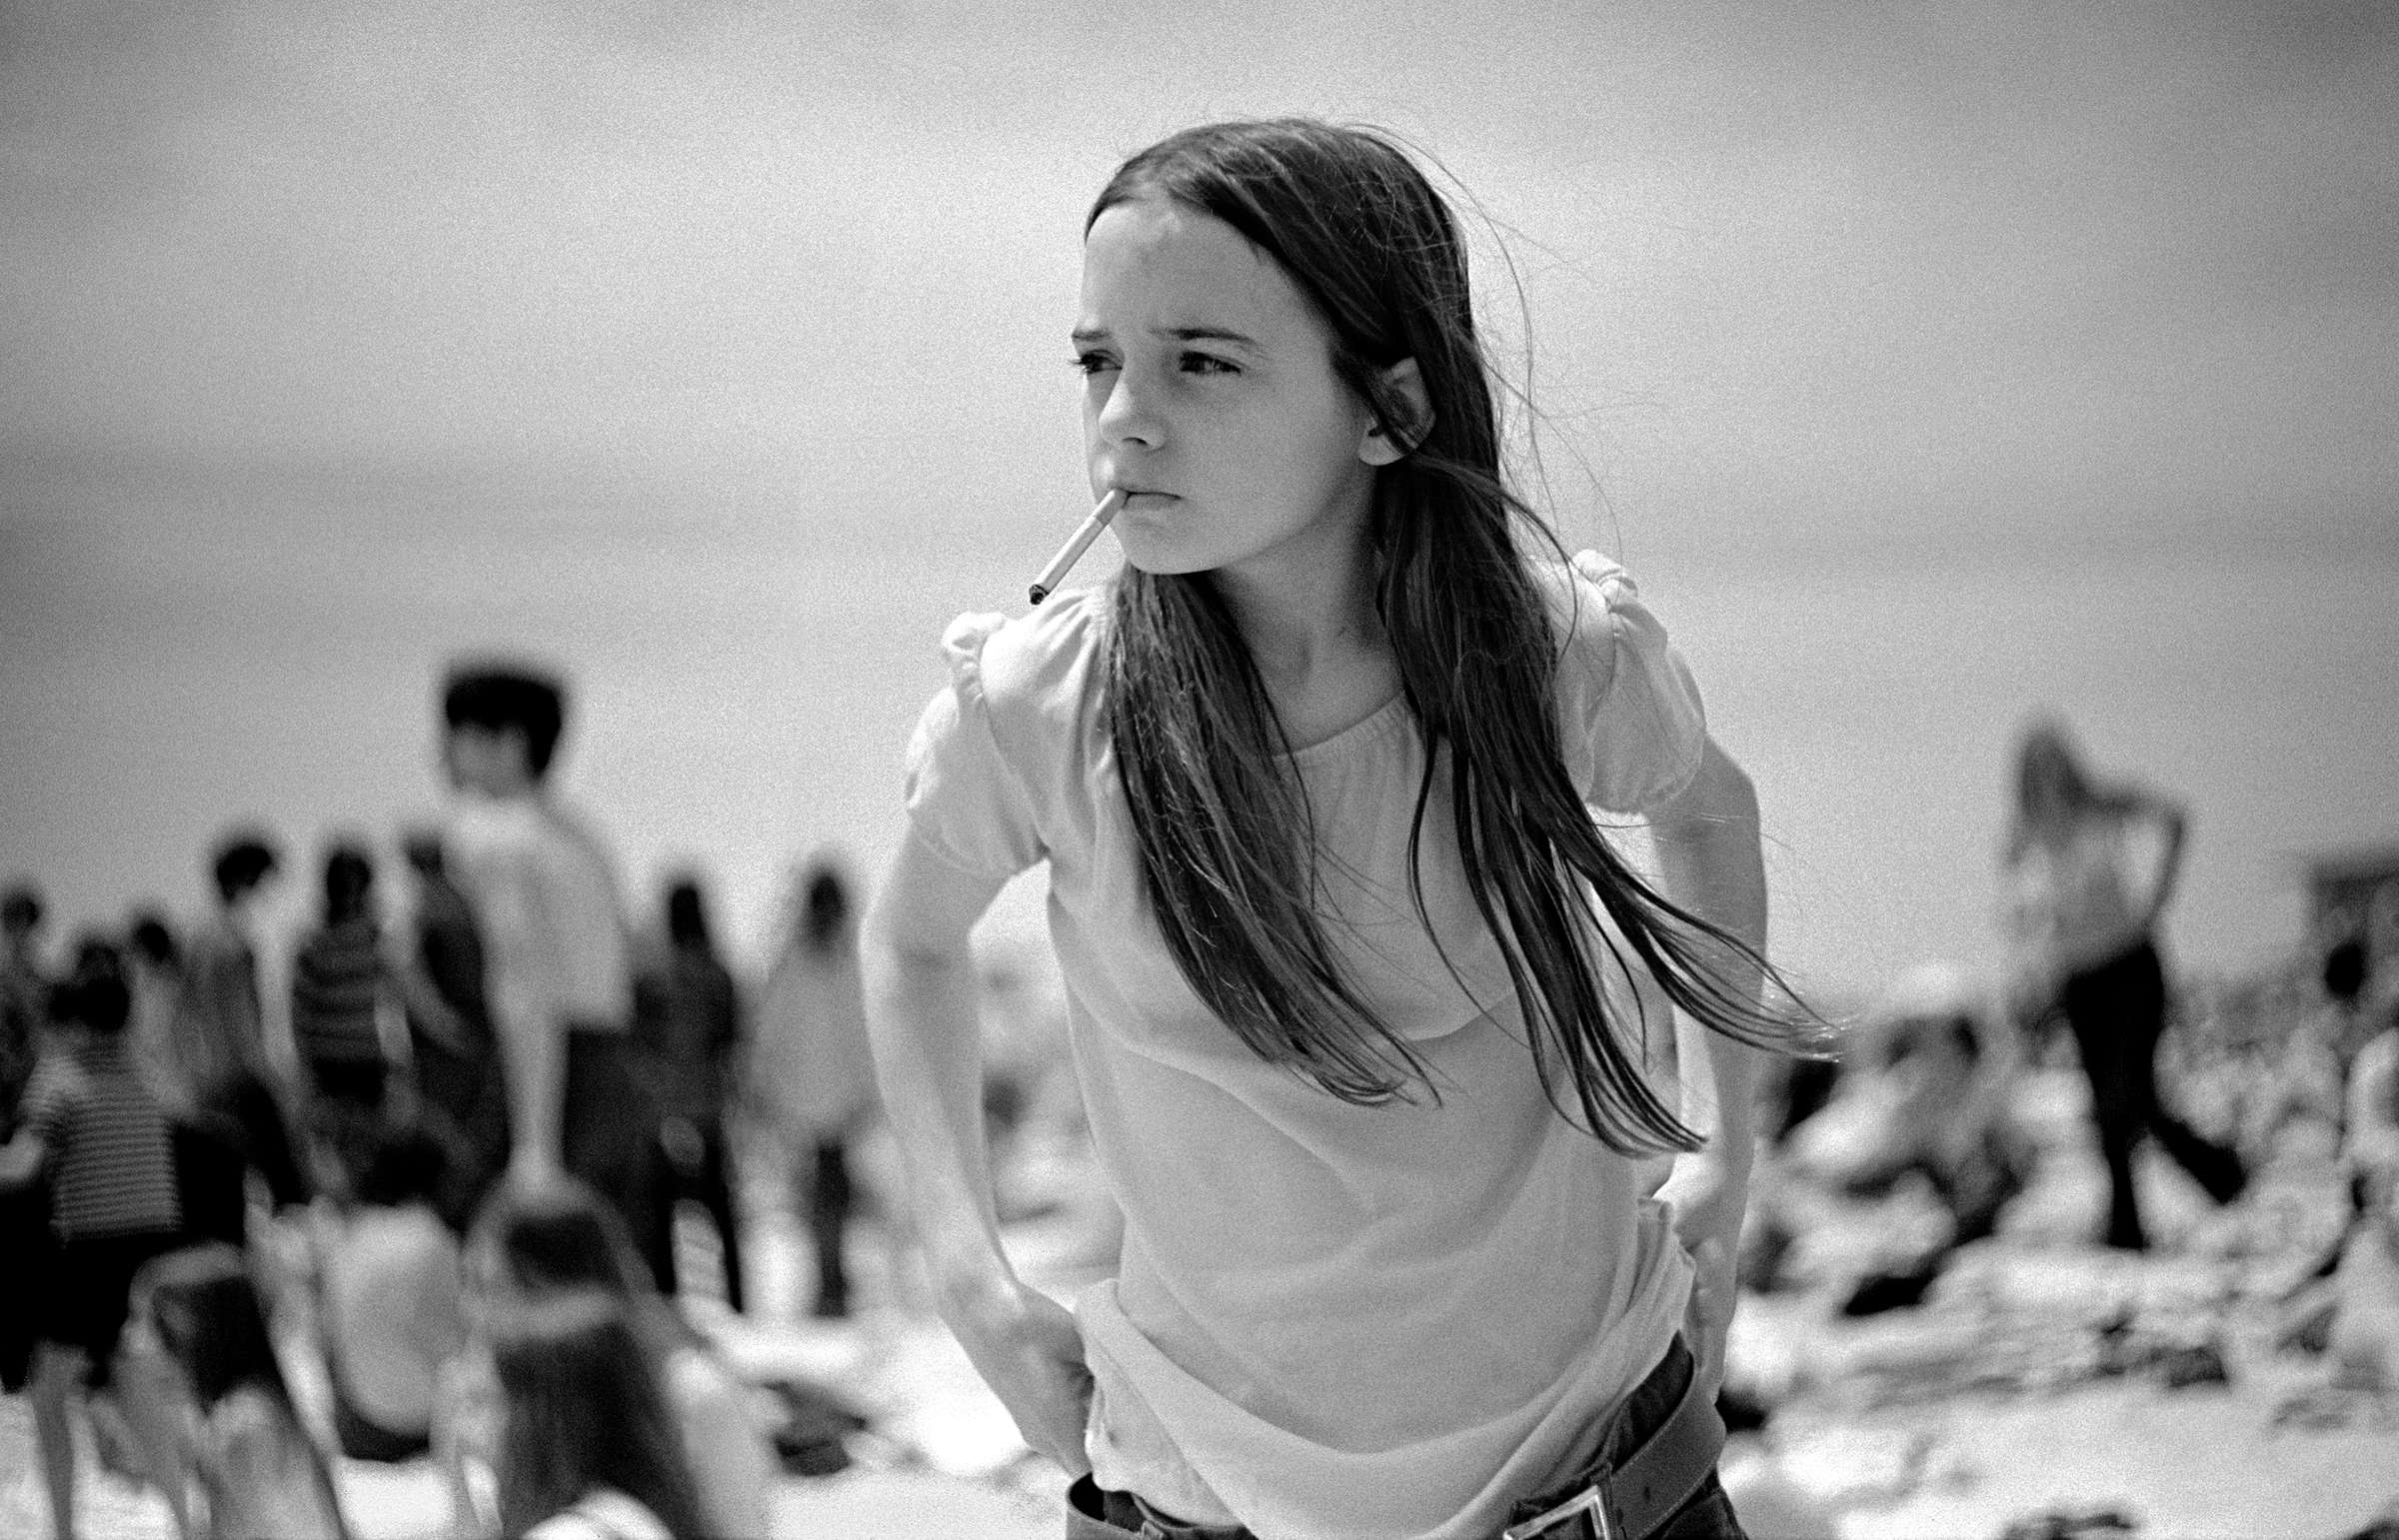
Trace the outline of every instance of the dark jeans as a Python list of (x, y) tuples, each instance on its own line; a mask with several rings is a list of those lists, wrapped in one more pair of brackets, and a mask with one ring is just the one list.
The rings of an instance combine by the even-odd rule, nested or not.
[[(1568, 1500), (1588, 1484), (1590, 1471), (1602, 1463), (1623, 1461), (1672, 1415), (1694, 1371), (1694, 1360), (1678, 1335), (1658, 1365), (1643, 1379), (1607, 1427), (1591, 1465), (1554, 1489), (1516, 1501), (1506, 1523), (1520, 1524)], [(1102, 1489), (1087, 1474), (1070, 1488), (1066, 1540), (1257, 1540), (1245, 1527), (1187, 1525), (1159, 1512), (1131, 1494)], [(1617, 1540), (1747, 1540), (1718, 1478), (1712, 1471), (1691, 1498), (1661, 1525), (1644, 1536), (1621, 1536)]]
[(679, 1289), (674, 1240), (674, 1219), (678, 1203), (687, 1196), (701, 1203), (717, 1229), (722, 1252), (727, 1304), (738, 1314), (744, 1306), (740, 1225), (733, 1200), (728, 1149), (721, 1122), (713, 1118), (672, 1119), (662, 1132), (656, 1154), (658, 1194), (643, 1245), (661, 1293), (672, 1299)]
[(28, 1380), (31, 1357), (48, 1304), (48, 1282), (56, 1266), (55, 1241), (49, 1220), (49, 1193), (40, 1183), (17, 1189), (0, 1189), (0, 1393), (13, 1394), (23, 1389)]
[(812, 1170), (807, 1179), (808, 1222), (818, 1268), (818, 1291), (812, 1314), (822, 1318), (837, 1318), (849, 1315), (850, 1282), (846, 1264), (846, 1232), (855, 1207), (855, 1192), (847, 1160), (847, 1143), (839, 1139), (820, 1142), (814, 1146)]
[(662, 1197), (654, 1152), (658, 1122), (654, 1100), (641, 1071), (638, 1051), (630, 1033), (574, 1030), (567, 1033), (561, 1160), (568, 1172), (591, 1185), (615, 1207), (637, 1245), (655, 1230), (655, 1209)]
[(463, 1231), (506, 1166), (509, 1144), (509, 1125), (503, 1069), (495, 1052), (460, 1054), (425, 1035), (415, 1038), (417, 1084), (420, 1095), (420, 1122), (442, 1142), (449, 1158), (437, 1208), (453, 1228)]
[(2142, 1136), (2149, 1133), (2219, 1203), (2239, 1195), (2246, 1178), (2237, 1153), (2204, 1138), (2160, 1106), (2155, 1077), (2155, 1053), (2165, 1025), (2166, 989), (2161, 962), (2153, 944), (2145, 940), (2115, 957), (2067, 976), (2060, 995), (2092, 1091), (2094, 1121), (2109, 1177), (2110, 1201), (2105, 1241), (2109, 1246), (2137, 1250), (2146, 1246), (2133, 1179), (2133, 1152)]

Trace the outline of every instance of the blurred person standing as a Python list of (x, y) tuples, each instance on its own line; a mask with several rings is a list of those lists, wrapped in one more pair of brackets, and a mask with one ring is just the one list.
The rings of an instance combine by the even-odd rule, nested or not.
[(741, 1001), (733, 977), (716, 952), (703, 894), (696, 880), (681, 876), (665, 892), (665, 944), (652, 948), (635, 977), (635, 1034), (643, 1053), (658, 1112), (659, 1187), (646, 1230), (636, 1232), (661, 1293), (671, 1298), (679, 1291), (673, 1223), (678, 1202), (687, 1196), (702, 1204), (720, 1236), (727, 1303), (738, 1313), (744, 1300), (740, 1223), (733, 1197), (725, 1127), (730, 1070), (743, 1038)]
[(191, 1099), (190, 1078), (182, 1062), (182, 1021), (187, 989), (182, 951), (163, 913), (145, 907), (130, 915), (125, 933), (133, 1016), (128, 1035), (133, 1058), (162, 1104), (174, 1107)]
[(839, 859), (827, 853), (813, 858), (802, 875), (796, 912), (761, 998), (751, 1064), (753, 1094), (773, 1124), (795, 1182), (804, 1196), (819, 1278), (812, 1313), (824, 1319), (849, 1315), (851, 1286), (846, 1260), (847, 1230), (855, 1205), (848, 1146), (878, 1104), (857, 949), (857, 914), (849, 879)]
[(320, 924), (302, 939), (294, 955), (290, 983), (291, 1031), (305, 1077), (318, 1109), (348, 1124), (363, 1127), (383, 1118), (392, 1056), (384, 1021), (399, 1005), (397, 973), (388, 959), (373, 905), (374, 865), (366, 850), (345, 841), (330, 848), (324, 863)]
[[(124, 1042), (131, 1004), (122, 955), (106, 941), (89, 939), (80, 944), (72, 975), (54, 988), (49, 1013), (55, 1027), (23, 1095), (19, 1128), (0, 1152), (0, 1190), (46, 1182), (53, 1251), (32, 1260), (31, 1273), (43, 1282), (33, 1380), (35, 1426), (56, 1535), (63, 1540), (75, 1535), (76, 1446), (71, 1421), (78, 1398), (107, 1392), (136, 1269), (179, 1243), (181, 1222), (168, 1118), (137, 1074)], [(27, 1266), (27, 1258), (10, 1257), (9, 1270)]]
[(269, 1052), (256, 932), (256, 909), (266, 887), (280, 871), (281, 858), (271, 838), (259, 830), (236, 829), (221, 837), (211, 854), (210, 867), (217, 907), (190, 932), (185, 948), (188, 1014), (183, 1059), (197, 1081), (210, 1082), (250, 1073), (271, 1076), (277, 1062)]
[(510, 665), (455, 666), (444, 684), (442, 756), (455, 794), (445, 838), (449, 867), (472, 908), (484, 945), (488, 997), (508, 1095), (511, 1169), (532, 1179), (570, 1171), (601, 1191), (638, 1234), (645, 1226), (655, 1185), (652, 1154), (656, 1122), (633, 1040), (629, 935), (613, 861), (590, 824), (555, 795), (549, 778), (565, 722), (565, 689), (546, 674)]
[(12, 1133), (15, 1113), (39, 1051), (51, 982), (40, 955), (40, 934), (46, 914), (40, 892), (29, 882), (16, 882), (0, 899), (0, 1140)]
[(441, 1131), (451, 1153), (439, 1207), (453, 1228), (462, 1231), (508, 1159), (508, 1107), (501, 1060), (487, 999), (484, 943), (471, 905), (449, 872), (439, 830), (416, 829), (404, 836), (404, 854), (417, 884), (412, 915), (413, 952), (408, 961), (423, 986), (409, 995), (409, 1026), (422, 1115)]
[[(50, 982), (40, 955), (40, 932), (45, 914), (41, 894), (30, 882), (18, 881), (0, 895), (0, 1142), (15, 1132), (18, 1107), (35, 1064), (47, 1025)], [(40, 1260), (49, 1242), (44, 1195), (30, 1185), (14, 1189), (0, 1188), (0, 1255), (20, 1259), (16, 1265), (0, 1266), (0, 1391), (12, 1393), (24, 1388), (36, 1335), (37, 1281), (43, 1274)]]
[[(2092, 1090), (2093, 1114), (2111, 1189), (2104, 1244), (2133, 1251), (2146, 1248), (2133, 1175), (2133, 1152), (2144, 1135), (2154, 1134), (2160, 1145), (2220, 1204), (2242, 1192), (2247, 1177), (2237, 1154), (2202, 1137), (2162, 1106), (2156, 1082), (2155, 1055), (2167, 1021), (2168, 988), (2154, 933), (2179, 875), (2189, 818), (2182, 804), (2142, 784), (2100, 782), (2085, 771), (2061, 723), (2043, 718), (2025, 731), (2018, 755), (2015, 814), (2003, 859), (2019, 997), (2052, 1003), (2067, 1019)], [(2146, 831), (2163, 841), (2146, 876), (2134, 869), (2138, 837)]]

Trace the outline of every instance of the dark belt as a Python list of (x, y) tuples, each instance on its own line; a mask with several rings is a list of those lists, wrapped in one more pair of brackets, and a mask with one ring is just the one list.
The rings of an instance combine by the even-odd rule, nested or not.
[(1672, 1413), (1621, 1463), (1602, 1462), (1560, 1494), (1533, 1518), (1503, 1530), (1499, 1540), (1646, 1540), (1691, 1498), (1715, 1468), (1727, 1433), (1712, 1396), (1704, 1391), (1695, 1369)]

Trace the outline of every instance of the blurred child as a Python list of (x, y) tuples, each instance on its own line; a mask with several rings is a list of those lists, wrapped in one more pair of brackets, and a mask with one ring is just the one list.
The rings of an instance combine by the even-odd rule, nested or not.
[(50, 1228), (58, 1244), (46, 1269), (49, 1285), (37, 1310), (39, 1341), (33, 1371), (36, 1428), (57, 1537), (74, 1540), (75, 1461), (70, 1413), (81, 1391), (106, 1392), (136, 1269), (177, 1242), (180, 1217), (168, 1120), (136, 1071), (124, 1042), (131, 998), (120, 953), (105, 941), (85, 940), (69, 978), (52, 991), (49, 1010), (56, 1029), (25, 1089), (18, 1132), (0, 1151), (0, 1190), (48, 1182)]
[(389, 1065), (382, 1021), (386, 1008), (398, 1008), (397, 972), (387, 961), (373, 906), (374, 869), (366, 852), (345, 843), (330, 850), (324, 866), (322, 925), (302, 941), (292, 969), (291, 1018), (296, 1046), (321, 1109), (343, 1121), (371, 1121), (382, 1114)]
[[(522, 1515), (507, 1500), (509, 1443), (505, 1386), (494, 1381), (502, 1341), (521, 1312), (561, 1298), (605, 1301), (624, 1323), (624, 1340), (636, 1344), (669, 1407), (672, 1448), (644, 1456), (651, 1465), (678, 1464), (696, 1478), (703, 1534), (745, 1536), (767, 1534), (775, 1456), (749, 1391), (655, 1290), (614, 1211), (591, 1187), (567, 1177), (531, 1182), (511, 1177), (496, 1190), (470, 1236), (464, 1270), (469, 1289), (470, 1346), (445, 1388), (438, 1433), (462, 1517), (498, 1518), (514, 1533)], [(580, 1332), (532, 1331), (538, 1350), (573, 1358), (589, 1345)], [(501, 1492), (496, 1515), (486, 1513), (482, 1492), (487, 1474), (496, 1474)], [(657, 1515), (673, 1529), (679, 1520), (662, 1509)], [(577, 1468), (610, 1473), (614, 1465)]]
[(145, 1267), (137, 1285), (128, 1356), (129, 1376), (138, 1363), (154, 1392), (144, 1422), (167, 1429), (172, 1447), (152, 1449), (152, 1469), (184, 1486), (170, 1494), (189, 1536), (224, 1540), (350, 1540), (330, 1471), (303, 1428), (273, 1349), (263, 1310), (240, 1252), (228, 1246), (207, 1245), (176, 1252)]
[(356, 1203), (345, 1212), (328, 1213), (318, 1227), (318, 1321), (332, 1395), (332, 1422), (342, 1453), (352, 1458), (393, 1463), (430, 1452), (437, 1389), (444, 1369), (464, 1345), (458, 1240), (433, 1207), (446, 1175), (443, 1147), (421, 1129), (392, 1129), (382, 1133), (356, 1184)]
[(695, 1199), (710, 1217), (720, 1242), (726, 1302), (738, 1313), (744, 1306), (742, 1238), (725, 1127), (732, 1074), (744, 1034), (741, 994), (714, 946), (703, 892), (695, 879), (679, 876), (666, 892), (664, 946), (652, 946), (636, 971), (634, 1031), (645, 1055), (648, 1083), (658, 1105), (658, 1189), (637, 1237), (660, 1290), (671, 1297), (679, 1290), (673, 1223), (679, 1199)]
[(819, 1275), (812, 1311), (821, 1318), (844, 1318), (852, 1309), (846, 1235), (855, 1206), (849, 1149), (877, 1105), (857, 946), (857, 916), (849, 879), (836, 856), (815, 856), (801, 879), (799, 903), (761, 999), (750, 1070), (753, 1093), (772, 1123), (795, 1186), (803, 1196)]
[(499, 1513), (504, 1532), (531, 1540), (686, 1540), (726, 1532), (705, 1524), (694, 1480), (682, 1456), (674, 1415), (632, 1318), (630, 1301), (604, 1288), (589, 1287), (523, 1297), (488, 1313), (485, 1323), (500, 1400), (502, 1432), (497, 1464)]

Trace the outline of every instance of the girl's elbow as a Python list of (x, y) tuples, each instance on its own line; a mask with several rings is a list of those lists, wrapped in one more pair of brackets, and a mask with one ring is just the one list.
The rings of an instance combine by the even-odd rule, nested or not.
[(1661, 833), (1700, 836), (1732, 829), (1756, 829), (1761, 813), (1755, 784), (1745, 770), (1710, 738), (1705, 745), (1699, 766), (1688, 785), (1653, 820)]

